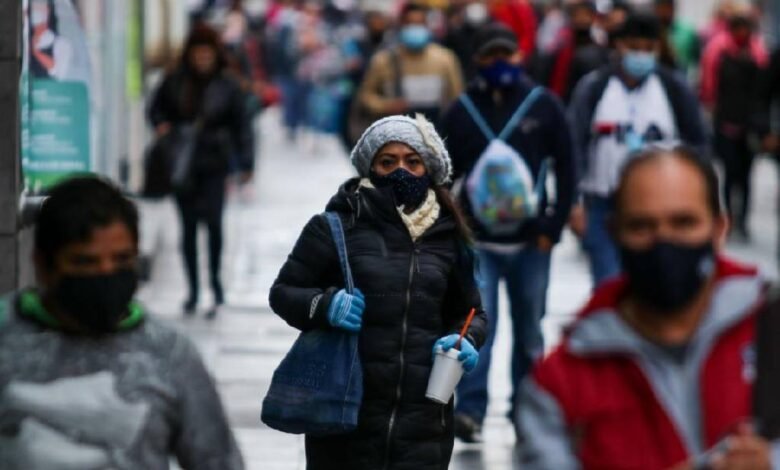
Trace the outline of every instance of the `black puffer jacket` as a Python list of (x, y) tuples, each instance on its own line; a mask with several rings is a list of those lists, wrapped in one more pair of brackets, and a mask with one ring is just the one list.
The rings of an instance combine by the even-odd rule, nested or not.
[[(432, 363), (432, 349), (436, 339), (459, 330), (472, 306), (478, 311), (467, 335), (478, 348), (483, 344), (486, 330), (486, 319), (473, 278), (473, 266), (469, 256), (463, 255), (454, 219), (444, 211), (433, 227), (414, 243), (389, 197), (384, 192), (363, 188), (357, 191), (357, 179), (347, 182), (327, 206), (327, 210), (338, 212), (344, 222), (349, 259), (356, 285), (365, 295), (367, 306), (364, 313), (359, 345), (364, 374), (364, 394), (358, 430), (346, 435), (323, 438), (306, 437), (308, 469), (369, 470), (445, 470), (448, 466), (453, 446), (452, 405), (442, 406), (424, 398)], [(272, 288), (270, 299), (273, 310), (293, 326), (300, 329), (328, 328), (327, 311), (332, 295), (344, 286), (336, 250), (326, 221), (319, 214), (309, 221)], [(313, 300), (321, 294), (321, 298), (310, 315)]]

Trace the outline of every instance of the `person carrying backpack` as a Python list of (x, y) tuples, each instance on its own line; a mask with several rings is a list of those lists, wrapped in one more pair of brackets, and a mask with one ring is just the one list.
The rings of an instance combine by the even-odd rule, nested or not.
[[(558, 242), (572, 203), (575, 183), (572, 144), (563, 107), (558, 99), (532, 83), (524, 74), (516, 35), (504, 26), (490, 23), (479, 30), (474, 37), (475, 62), (480, 75), (443, 118), (441, 125), (452, 158), (455, 178), (460, 180), (460, 200), (467, 215), (472, 219), (477, 245), (481, 294), (489, 320), (488, 337), (476, 370), (462, 381), (459, 387), (456, 414), (456, 436), (467, 442), (480, 441), (479, 432), (486, 413), (488, 395), (487, 387), (492, 345), (496, 330), (499, 280), (507, 281), (514, 342), (512, 357), (512, 382), (515, 389), (535, 358), (542, 353), (544, 343), (539, 321), (544, 316), (552, 247)], [(547, 174), (555, 177), (555, 191), (548, 194), (544, 191)]]

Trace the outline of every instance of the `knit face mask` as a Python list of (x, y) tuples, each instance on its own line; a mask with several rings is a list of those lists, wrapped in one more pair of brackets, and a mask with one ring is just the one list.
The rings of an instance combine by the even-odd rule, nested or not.
[(370, 180), (374, 186), (380, 189), (391, 188), (396, 204), (407, 208), (417, 208), (424, 202), (431, 186), (431, 179), (427, 174), (417, 177), (403, 168), (399, 168), (384, 176), (380, 176), (372, 171), (370, 175)]

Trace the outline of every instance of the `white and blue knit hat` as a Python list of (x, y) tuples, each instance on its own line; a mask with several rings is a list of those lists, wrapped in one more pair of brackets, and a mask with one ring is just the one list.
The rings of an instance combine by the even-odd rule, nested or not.
[(439, 186), (450, 182), (452, 171), (451, 161), (444, 143), (432, 124), (421, 115), (417, 115), (415, 119), (399, 115), (384, 118), (375, 122), (365, 131), (352, 151), (351, 156), (352, 163), (361, 177), (368, 177), (375, 156), (385, 145), (396, 142), (406, 144), (416, 151), (422, 158), (428, 174), (435, 185)]

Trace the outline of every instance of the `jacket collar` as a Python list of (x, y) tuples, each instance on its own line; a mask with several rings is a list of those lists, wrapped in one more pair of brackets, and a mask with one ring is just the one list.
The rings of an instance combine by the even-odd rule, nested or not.
[[(639, 353), (646, 341), (625, 322), (618, 313), (618, 304), (627, 291), (628, 283), (625, 278), (619, 278), (597, 289), (588, 305), (582, 311), (575, 322), (566, 333), (565, 343), (568, 350), (576, 355), (588, 355), (614, 353)], [(752, 314), (763, 299), (765, 281), (754, 268), (742, 265), (723, 257), (717, 259), (716, 283), (709, 310), (694, 337), (717, 337)]]

